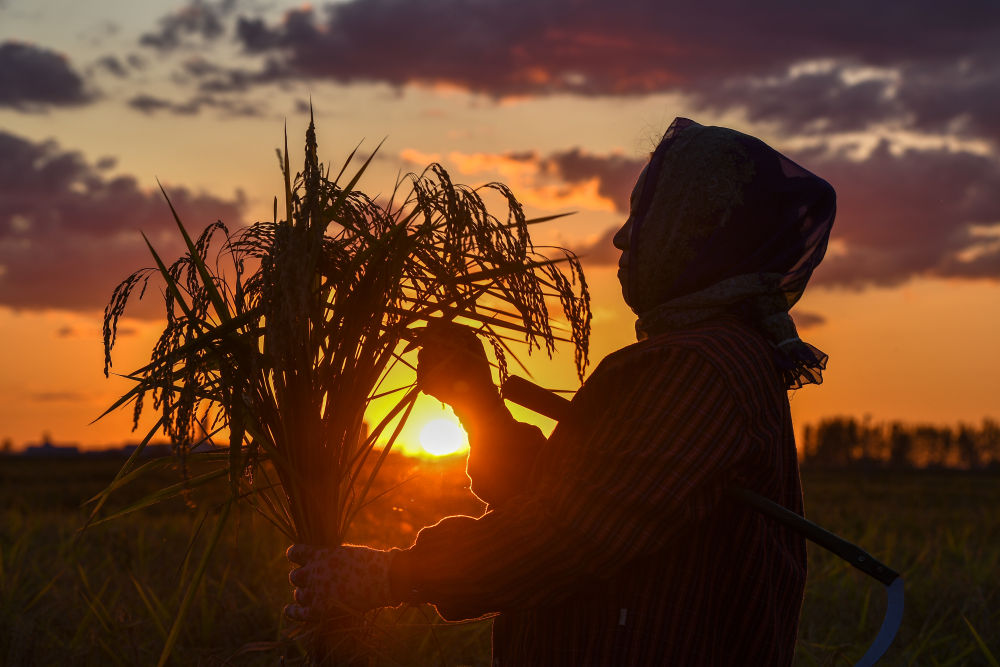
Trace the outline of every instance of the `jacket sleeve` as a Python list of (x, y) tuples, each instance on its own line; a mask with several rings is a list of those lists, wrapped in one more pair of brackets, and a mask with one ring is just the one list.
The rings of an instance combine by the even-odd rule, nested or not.
[(685, 349), (651, 348), (606, 359), (573, 399), (568, 416), (557, 426), (541, 454), (527, 489), (478, 519), (453, 516), (422, 530), (411, 548), (398, 554), (408, 575), (412, 601), (429, 602), (448, 620), (477, 617), (489, 613), (551, 604), (626, 567), (632, 559), (671, 547), (679, 529), (705, 518), (719, 502), (733, 471), (752, 454), (743, 419), (721, 375), (695, 352)]

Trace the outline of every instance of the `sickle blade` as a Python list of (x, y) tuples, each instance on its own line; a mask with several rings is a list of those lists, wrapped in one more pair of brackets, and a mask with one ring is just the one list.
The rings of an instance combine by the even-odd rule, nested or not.
[(862, 658), (856, 663), (855, 667), (869, 667), (875, 664), (885, 653), (893, 641), (901, 624), (904, 605), (904, 587), (903, 578), (899, 575), (887, 588), (887, 606), (886, 613), (879, 631), (874, 641)]

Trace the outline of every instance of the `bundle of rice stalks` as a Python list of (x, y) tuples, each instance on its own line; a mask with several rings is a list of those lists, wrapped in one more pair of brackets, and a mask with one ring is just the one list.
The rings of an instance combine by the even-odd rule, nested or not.
[[(346, 183), (341, 184), (354, 152), (335, 177), (319, 162), (314, 123), (306, 133), (304, 169), (291, 176), (286, 139), (283, 163), (285, 218), (279, 219), (276, 197), (273, 218), (233, 233), (217, 221), (193, 240), (170, 205), (189, 252), (168, 266), (150, 245), (155, 267), (138, 270), (116, 287), (104, 315), (105, 374), (110, 370), (117, 325), (128, 301), (155, 276), (164, 281), (166, 324), (147, 365), (127, 375), (135, 385), (107, 411), (132, 405), (136, 425), (150, 396), (159, 420), (108, 488), (93, 500), (95, 518), (109, 494), (140, 472), (135, 466), (143, 446), (162, 428), (183, 465), (196, 457), (209, 466), (179, 485), (125, 509), (130, 511), (197, 485), (228, 481), (232, 497), (220, 514), (220, 527), (232, 503), (247, 503), (297, 543), (341, 545), (418, 395), (413, 366), (421, 329), (433, 320), (468, 324), (491, 341), (503, 376), (513, 340), (551, 354), (560, 339), (574, 345), (577, 371), (582, 376), (586, 365), (590, 322), (589, 295), (578, 259), (567, 250), (552, 258), (537, 254), (529, 238), (529, 225), (546, 219), (528, 220), (508, 187), (495, 182), (476, 189), (454, 184), (440, 164), (403, 178), (387, 201), (376, 201), (355, 187), (373, 158), (369, 157)], [(370, 402), (392, 396), (392, 407), (366, 430)], [(562, 335), (556, 331), (546, 303), (557, 299), (567, 322)], [(495, 194), (507, 205), (501, 219), (489, 211), (482, 195)], [(206, 453), (192, 452), (197, 437), (228, 441)], [(162, 657), (168, 656), (190, 596), (185, 598)], [(208, 259), (215, 234), (224, 237), (214, 261)]]

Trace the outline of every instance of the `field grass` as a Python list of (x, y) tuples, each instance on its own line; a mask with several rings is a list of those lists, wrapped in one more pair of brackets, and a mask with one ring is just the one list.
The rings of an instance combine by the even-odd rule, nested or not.
[[(206, 495), (166, 504), (76, 534), (84, 519), (79, 503), (105, 486), (120, 464), (120, 460), (36, 460), (0, 457), (0, 665), (154, 665), (209, 529), (216, 500)], [(857, 543), (904, 574), (908, 589), (903, 627), (883, 664), (892, 665), (996, 665), (1000, 642), (1000, 477), (946, 472), (874, 473), (808, 470), (802, 473), (808, 514), (814, 520)], [(215, 665), (298, 664), (305, 660), (296, 644), (284, 638), (280, 610), (290, 597), (284, 553), (288, 541), (259, 517), (243, 512), (234, 523), (212, 563), (175, 648), (175, 665)], [(875, 635), (885, 609), (883, 587), (832, 556), (810, 546), (808, 580), (796, 665), (852, 665)], [(408, 545), (417, 529), (451, 513), (481, 513), (482, 506), (468, 493), (460, 461), (421, 462), (396, 456), (380, 479), (386, 491), (357, 523), (353, 541), (384, 547)], [(383, 665), (489, 665), (490, 622), (449, 625), (439, 623), (430, 607), (381, 612), (370, 639)], [(190, 534), (207, 517), (188, 558)]]

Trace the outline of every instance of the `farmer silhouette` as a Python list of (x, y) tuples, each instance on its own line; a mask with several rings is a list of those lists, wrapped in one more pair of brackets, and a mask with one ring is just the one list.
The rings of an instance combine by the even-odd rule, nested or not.
[(455, 325), (429, 326), (419, 357), (418, 381), (424, 391), (452, 405), (470, 434), (469, 474), (474, 492), (490, 505), (483, 517), (449, 517), (421, 531), (410, 549), (381, 551), (360, 547), (317, 548), (297, 544), (289, 549), (296, 603), (285, 609), (292, 619), (318, 618), (344, 604), (358, 611), (404, 603), (432, 603), (448, 621), (495, 614), (493, 636), (495, 666), (791, 665), (806, 574), (805, 539), (724, 495), (730, 485), (743, 486), (801, 514), (802, 498), (787, 390), (820, 381), (827, 356), (799, 339), (789, 313), (824, 254), (835, 212), (835, 193), (829, 184), (749, 135), (680, 118), (673, 122), (640, 175), (631, 196), (630, 216), (613, 240), (621, 254), (619, 276), (625, 301), (637, 315), (638, 342), (607, 356), (589, 377), (548, 439), (535, 427), (514, 421), (494, 385), (482, 345), (471, 331)]

